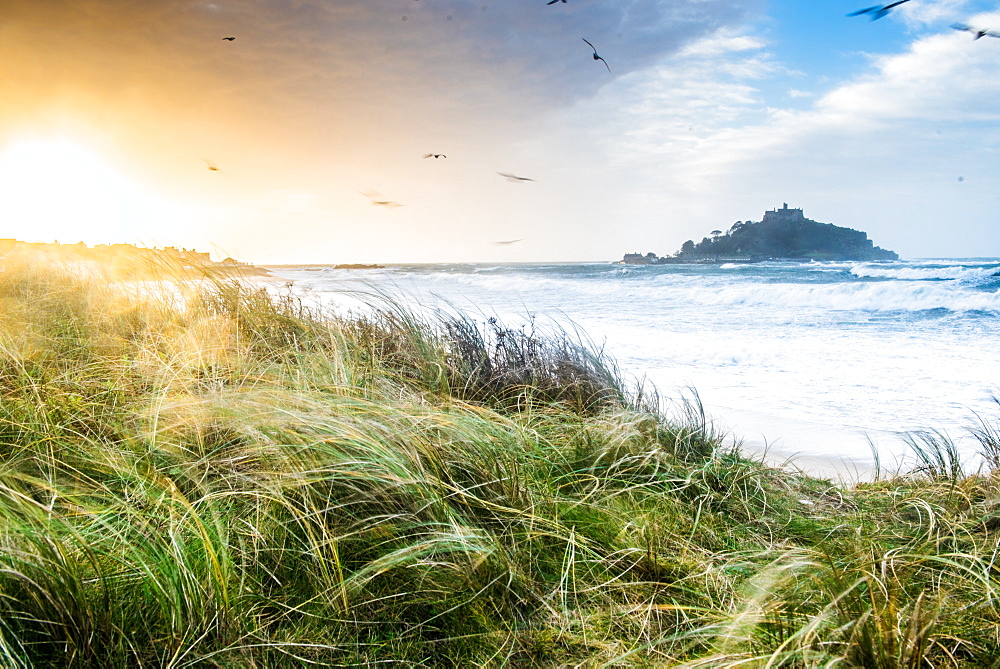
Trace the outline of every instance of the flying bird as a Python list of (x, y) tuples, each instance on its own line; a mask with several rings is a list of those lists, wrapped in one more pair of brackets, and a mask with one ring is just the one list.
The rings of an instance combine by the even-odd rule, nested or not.
[[(498, 245), (509, 245), (514, 244), (523, 240), (523, 238), (519, 239), (507, 240), (493, 242), (493, 244)], [(551, 4), (553, 3), (548, 3)]]
[(971, 32), (975, 41), (985, 36), (1000, 38), (1000, 33), (994, 32), (987, 29), (978, 29), (964, 24), (956, 23), (951, 25), (952, 28), (956, 30)]
[(555, 4), (560, 1), (565, 4), (568, 1), (566, 0), (551, 0), (545, 4), (550, 5), (551, 5)]
[(382, 195), (376, 191), (373, 190), (367, 193), (362, 192), (358, 192), (368, 198), (374, 206), (380, 206), (388, 208), (395, 208), (405, 206), (401, 203), (384, 199)]
[(213, 162), (207, 159), (201, 159), (206, 163), (208, 171), (221, 171)]
[(847, 14), (848, 17), (858, 16), (865, 14), (870, 14), (869, 18), (873, 21), (881, 18), (887, 15), (895, 7), (909, 1), (910, 0), (898, 0), (889, 4), (872, 6)]
[(535, 181), (534, 179), (523, 177), (508, 173), (498, 172), (499, 175), (505, 177), (508, 181), (516, 183), (527, 181)]
[(423, 157), (424, 159), (432, 157), (436, 159), (441, 158), (446, 158), (447, 156), (443, 154), (438, 154), (428, 153), (430, 154), (425, 154)]
[[(593, 50), (593, 59), (602, 61), (605, 65), (610, 74), (611, 71), (607, 61), (600, 56), (599, 55), (595, 47), (588, 41), (584, 38), (582, 38), (584, 42), (588, 44)], [(908, 0), (901, 0), (906, 1)]]
[(223, 37), (222, 40), (231, 42), (235, 40), (237, 38), (234, 36), (229, 36), (227, 37)]

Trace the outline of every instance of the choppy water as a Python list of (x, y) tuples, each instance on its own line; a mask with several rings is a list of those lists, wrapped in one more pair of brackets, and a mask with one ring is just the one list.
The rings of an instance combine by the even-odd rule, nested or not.
[(937, 259), (880, 263), (857, 262), (639, 266), (608, 264), (416, 265), (364, 271), (317, 267), (275, 269), (277, 275), (296, 280), (296, 287), (338, 303), (348, 303), (343, 291), (379, 289), (394, 292), (426, 307), (445, 302), (484, 316), (496, 314), (515, 321), (531, 315), (576, 323), (607, 348), (626, 371), (651, 379), (667, 396), (694, 386), (715, 422), (750, 443), (767, 443), (780, 451), (863, 459), (869, 456), (869, 438), (887, 452), (902, 452), (896, 432), (936, 428), (958, 437), (972, 424), (975, 412), (998, 420), (1000, 409), (990, 398), (1000, 392), (1000, 275), (1000, 258), (982, 259)]

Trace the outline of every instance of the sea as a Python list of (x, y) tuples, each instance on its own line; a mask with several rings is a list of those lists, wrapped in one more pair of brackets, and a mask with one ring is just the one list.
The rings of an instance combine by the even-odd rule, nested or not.
[(464, 312), (481, 321), (497, 316), (506, 324), (578, 328), (614, 358), (627, 378), (655, 385), (669, 406), (699, 400), (716, 431), (748, 452), (818, 475), (863, 480), (875, 470), (906, 470), (913, 460), (905, 435), (936, 433), (953, 439), (970, 465), (975, 466), (976, 443), (969, 434), (982, 421), (1000, 425), (1000, 278), (1000, 258), (935, 258), (888, 262), (776, 262), (712, 264), (626, 265), (609, 262), (566, 263), (393, 265), (369, 270), (336, 269), (325, 265), (268, 268), (276, 277), (289, 280), (293, 290), (345, 311), (363, 309), (373, 295), (386, 295), (418, 311), (441, 309)]

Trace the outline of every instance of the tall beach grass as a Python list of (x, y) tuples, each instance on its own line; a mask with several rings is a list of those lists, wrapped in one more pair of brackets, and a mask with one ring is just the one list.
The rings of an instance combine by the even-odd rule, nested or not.
[(650, 390), (628, 383), (607, 354), (574, 329), (545, 329), (445, 312), (427, 317), (390, 300), (363, 314), (337, 316), (288, 292), (229, 276), (191, 276), (165, 271), (140, 283), (65, 267), (7, 262), (0, 281), (0, 666), (282, 667), (287, 666), (789, 666), (933, 667), (998, 665), (997, 550), (1000, 527), (996, 421), (982, 416), (975, 431), (988, 465), (973, 474), (962, 469), (946, 436), (931, 432), (910, 437), (920, 467), (851, 487), (767, 466), (740, 453), (737, 441), (715, 432), (696, 401), (670, 410)]

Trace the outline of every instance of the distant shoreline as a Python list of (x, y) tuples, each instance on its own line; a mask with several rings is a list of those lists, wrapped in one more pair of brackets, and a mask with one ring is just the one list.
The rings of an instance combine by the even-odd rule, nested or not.
[(649, 262), (630, 261), (624, 260), (612, 261), (613, 264), (638, 266), (653, 265), (707, 265), (730, 264), (755, 264), (763, 262), (793, 262), (805, 264), (813, 262), (878, 262), (882, 263), (899, 262), (899, 260), (863, 260), (855, 258), (826, 258), (820, 259), (805, 257), (766, 257), (744, 258), (685, 258), (665, 257)]

